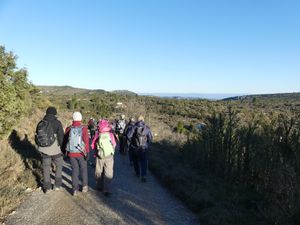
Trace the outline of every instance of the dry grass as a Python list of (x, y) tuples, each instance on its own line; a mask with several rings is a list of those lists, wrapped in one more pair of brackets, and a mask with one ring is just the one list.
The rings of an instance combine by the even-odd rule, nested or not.
[(32, 188), (36, 187), (36, 182), (34, 177), (29, 169), (26, 169), (21, 156), (12, 149), (7, 141), (1, 141), (0, 144), (1, 151), (0, 158), (0, 181), (1, 179), (0, 188), (0, 221), (4, 220), (4, 216), (8, 214), (8, 213), (22, 202), (26, 195), (25, 192), (27, 188)]
[(3, 140), (0, 141), (0, 150), (1, 148), (0, 160), (0, 222), (4, 220), (5, 216), (7, 215), (25, 199), (27, 195), (25, 191), (29, 188), (34, 189), (38, 185), (37, 181), (41, 176), (41, 164), (39, 154), (36, 150), (34, 143), (34, 134), (36, 125), (42, 114), (39, 110), (35, 110), (30, 113), (29, 119), (24, 119), (21, 121), (19, 126), (16, 126), (9, 136)]

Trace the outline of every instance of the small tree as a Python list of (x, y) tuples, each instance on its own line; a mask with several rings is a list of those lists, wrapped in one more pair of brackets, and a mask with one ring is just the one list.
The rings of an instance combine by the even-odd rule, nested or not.
[(0, 87), (1, 85), (0, 94), (0, 137), (4, 134), (8, 132), (12, 127), (31, 105), (31, 97), (30, 92), (33, 87), (27, 80), (27, 71), (24, 69), (17, 69), (16, 62), (17, 56), (11, 52), (7, 53), (5, 50), (4, 46), (0, 46)]

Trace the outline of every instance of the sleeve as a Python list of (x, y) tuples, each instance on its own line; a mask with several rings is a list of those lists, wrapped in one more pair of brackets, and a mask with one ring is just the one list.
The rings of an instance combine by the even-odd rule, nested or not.
[(96, 145), (95, 147), (96, 143), (97, 139), (98, 141), (99, 136), (99, 132), (96, 132), (96, 133), (92, 141), (91, 148), (94, 149), (95, 149)]
[(124, 135), (126, 136), (127, 131), (128, 133), (129, 124), (126, 124), (124, 131)]
[(135, 126), (132, 126), (128, 131), (127, 135), (126, 136), (129, 141), (131, 141), (132, 138), (135, 130)]
[(151, 131), (149, 127), (147, 127), (149, 131), (147, 137), (148, 141), (147, 139), (148, 143), (151, 143), (153, 139), (153, 136)]
[(89, 139), (88, 130), (87, 126), (84, 126), (82, 132), (83, 140), (85, 144), (85, 147), (86, 153), (89, 153), (90, 148)]
[(62, 148), (64, 137), (64, 131), (62, 125), (60, 121), (58, 121), (57, 125), (58, 123), (56, 134), (57, 132), (57, 138), (59, 146), (61, 146)]
[(68, 141), (70, 129), (70, 127), (67, 127), (65, 131), (64, 137), (63, 138), (63, 142), (61, 148), (62, 152), (65, 153), (66, 151)]
[(115, 135), (111, 132), (110, 131), (110, 136), (113, 147), (115, 148), (117, 143), (116, 142)]

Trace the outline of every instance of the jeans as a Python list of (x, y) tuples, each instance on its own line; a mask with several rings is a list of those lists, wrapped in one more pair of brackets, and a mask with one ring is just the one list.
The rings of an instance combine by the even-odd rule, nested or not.
[(52, 188), (51, 185), (51, 180), (50, 176), (51, 172), (51, 162), (53, 161), (55, 165), (56, 169), (55, 170), (55, 186), (59, 188), (61, 186), (62, 182), (62, 172), (63, 158), (62, 154), (51, 156), (44, 154), (42, 154), (42, 161), (43, 171), (44, 181), (43, 186), (44, 190), (47, 190)]

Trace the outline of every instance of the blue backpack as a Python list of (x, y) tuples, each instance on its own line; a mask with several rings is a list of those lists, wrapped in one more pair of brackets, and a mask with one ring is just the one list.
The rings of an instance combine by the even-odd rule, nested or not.
[(69, 135), (67, 147), (67, 151), (71, 153), (83, 153), (85, 156), (85, 144), (82, 138), (82, 126), (77, 127), (71, 126), (69, 133)]

